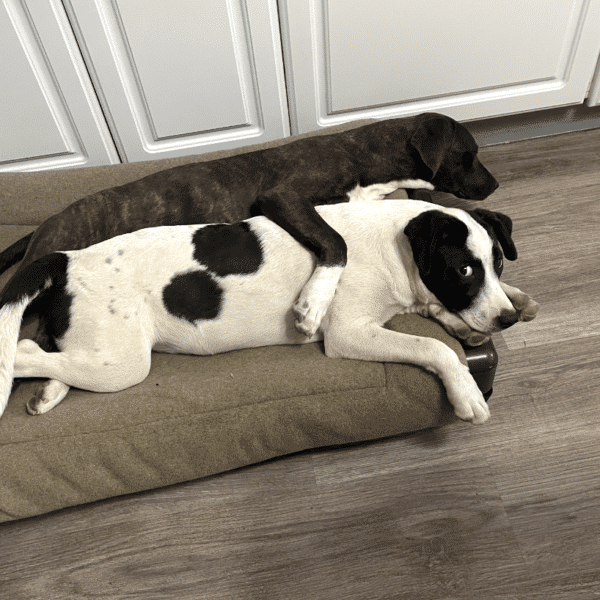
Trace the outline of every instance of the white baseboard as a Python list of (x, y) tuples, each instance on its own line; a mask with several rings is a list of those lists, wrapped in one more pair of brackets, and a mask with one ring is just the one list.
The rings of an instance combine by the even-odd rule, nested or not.
[(465, 122), (466, 126), (473, 135), (480, 146), (486, 146), (533, 138), (589, 129), (600, 128), (600, 107), (589, 107), (585, 105), (575, 105), (527, 113), (523, 113), (469, 122)]

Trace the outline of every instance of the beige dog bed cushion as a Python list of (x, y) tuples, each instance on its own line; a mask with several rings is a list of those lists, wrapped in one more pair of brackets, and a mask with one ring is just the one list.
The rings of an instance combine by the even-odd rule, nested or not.
[[(364, 441), (439, 426), (455, 420), (441, 383), (435, 376), (415, 366), (325, 358), (321, 342), (299, 346), (269, 347), (238, 351), (207, 357), (154, 354), (150, 375), (143, 383), (119, 393), (101, 394), (72, 389), (66, 399), (48, 414), (31, 418), (24, 408), (40, 381), (18, 382), (0, 423), (0, 521), (19, 519), (78, 504), (192, 480), (306, 449)], [(38, 223), (84, 195), (142, 177), (146, 174), (178, 164), (232, 155), (243, 149), (177, 159), (65, 171), (0, 174), (0, 248), (4, 248), (33, 229)], [(434, 322), (414, 315), (394, 317), (388, 326), (399, 331), (435, 337), (450, 345), (466, 364), (463, 347)], [(325, 133), (364, 124), (355, 123), (329, 130)], [(259, 148), (286, 143), (280, 141), (254, 147)], [(0, 279), (3, 287), (13, 268)]]

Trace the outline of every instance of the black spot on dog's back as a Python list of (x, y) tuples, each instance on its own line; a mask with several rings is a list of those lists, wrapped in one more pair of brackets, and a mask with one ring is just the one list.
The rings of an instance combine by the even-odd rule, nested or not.
[(174, 275), (163, 291), (162, 297), (164, 306), (169, 313), (176, 317), (193, 323), (199, 320), (213, 319), (217, 317), (221, 308), (223, 290), (209, 272), (199, 270)]
[(192, 240), (194, 247), (194, 259), (199, 263), (205, 266), (210, 271), (221, 277), (238, 274), (242, 275), (255, 273), (260, 267), (263, 261), (263, 254), (260, 242), (247, 223), (243, 222), (234, 224), (221, 224), (211, 225), (198, 229), (194, 234)]

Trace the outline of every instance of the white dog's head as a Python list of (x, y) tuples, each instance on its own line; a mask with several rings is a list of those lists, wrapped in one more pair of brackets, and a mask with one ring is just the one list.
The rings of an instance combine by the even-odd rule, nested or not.
[(464, 211), (456, 209), (433, 209), (421, 213), (410, 221), (404, 231), (410, 242), (414, 259), (423, 283), (447, 309), (457, 314), (473, 329), (488, 334), (510, 327), (518, 321), (518, 313), (500, 286), (499, 280), (503, 267), (503, 256), (512, 261), (517, 258), (517, 252), (511, 237), (513, 221), (505, 215), (483, 209)]

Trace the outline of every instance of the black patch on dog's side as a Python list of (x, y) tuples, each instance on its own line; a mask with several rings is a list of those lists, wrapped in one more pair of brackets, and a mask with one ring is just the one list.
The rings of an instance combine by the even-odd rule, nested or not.
[(56, 252), (42, 257), (26, 266), (19, 274), (19, 276), (12, 279), (2, 293), (1, 304), (13, 303), (17, 303), (21, 301), (26, 297), (30, 297), (41, 291), (51, 283), (60, 278), (66, 279), (66, 272), (68, 264), (68, 258), (66, 254), (60, 252)]
[(39, 296), (34, 300), (30, 306), (40, 317), (40, 329), (44, 330), (45, 335), (53, 341), (64, 336), (70, 324), (70, 310), (72, 302), (72, 297), (66, 290), (67, 280), (68, 256), (60, 251), (45, 256), (27, 265), (18, 275), (12, 279), (2, 294), (0, 305), (19, 302), (26, 297), (30, 297), (40, 292)]
[(164, 306), (169, 313), (178, 318), (183, 319), (193, 324), (197, 321), (214, 319), (220, 314), (223, 290), (213, 276), (209, 272), (197, 270), (174, 275), (167, 286), (163, 289), (162, 298)]
[[(71, 308), (73, 296), (66, 291), (67, 278), (65, 273), (64, 277), (54, 278), (54, 285), (52, 290), (48, 297), (45, 311), (42, 313), (41, 320), (46, 330), (47, 335), (53, 340), (59, 340), (64, 336), (70, 325)], [(39, 301), (45, 301), (42, 295)]]
[(204, 266), (211, 272), (221, 277), (237, 274), (251, 274), (257, 272), (263, 261), (263, 253), (259, 240), (246, 221), (234, 224), (222, 224), (210, 225), (198, 229), (194, 234), (192, 240), (194, 247), (193, 258), (200, 264)]
[[(420, 276), (425, 285), (448, 310), (457, 312), (468, 308), (478, 295), (484, 282), (485, 274), (482, 262), (467, 248), (466, 243), (469, 232), (468, 227), (459, 219), (437, 210), (431, 210), (420, 214), (408, 223), (404, 232), (410, 242), (414, 259), (418, 267)], [(473, 272), (467, 276), (462, 272), (467, 265)]]

